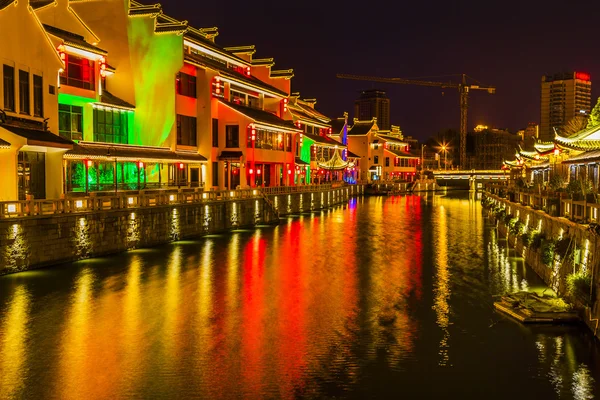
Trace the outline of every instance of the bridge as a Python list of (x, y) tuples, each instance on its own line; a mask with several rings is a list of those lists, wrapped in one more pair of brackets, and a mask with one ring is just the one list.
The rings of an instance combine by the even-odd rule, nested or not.
[(499, 182), (508, 180), (510, 176), (509, 171), (497, 170), (445, 170), (443, 171), (433, 171), (434, 178), (439, 186), (461, 188), (473, 190), (482, 190), (485, 183)]

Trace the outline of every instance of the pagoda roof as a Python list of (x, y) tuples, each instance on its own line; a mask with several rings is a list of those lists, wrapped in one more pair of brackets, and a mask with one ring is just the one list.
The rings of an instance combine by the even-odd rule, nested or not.
[(527, 151), (523, 150), (519, 145), (519, 149), (518, 154), (522, 157), (528, 160), (537, 161), (547, 161), (550, 159), (549, 158), (545, 156), (541, 156), (538, 151)]
[(286, 132), (301, 132), (293, 123), (292, 121), (283, 120), (274, 114), (266, 111), (245, 106), (237, 104), (221, 99), (218, 99), (220, 103), (229, 107), (235, 111), (245, 116), (259, 124), (262, 124), (274, 130)]
[(338, 170), (346, 168), (348, 165), (348, 161), (343, 160), (339, 153), (339, 149), (336, 149), (332, 157), (327, 161), (323, 161), (317, 162), (318, 167), (323, 169), (334, 170)]
[(562, 136), (557, 133), (556, 132), (554, 142), (560, 146), (563, 147), (576, 150), (600, 150), (600, 126), (585, 129), (574, 135), (569, 137)]
[(545, 142), (537, 141), (534, 145), (534, 149), (540, 154), (545, 154), (549, 153), (553, 151), (556, 145), (552, 142)]

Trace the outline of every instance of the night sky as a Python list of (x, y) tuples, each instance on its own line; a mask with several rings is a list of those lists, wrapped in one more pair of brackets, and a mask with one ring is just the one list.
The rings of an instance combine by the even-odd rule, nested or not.
[(528, 122), (540, 122), (540, 76), (557, 72), (577, 70), (591, 73), (593, 83), (592, 104), (600, 94), (600, 2), (588, 0), (575, 2), (559, 1), (461, 1), (333, 1), (329, 0), (313, 1), (200, 1), (162, 0), (163, 10), (174, 18), (186, 19), (195, 27), (219, 26), (218, 43), (225, 46), (253, 44), (257, 46), (256, 58), (275, 57), (275, 69), (295, 69), (291, 90), (300, 92), (302, 98), (317, 98), (317, 108), (332, 118), (348, 111), (352, 119), (354, 101), (361, 89), (377, 88), (386, 89), (391, 100), (391, 122), (401, 126), (405, 134), (424, 139), (442, 129), (459, 127), (458, 95), (456, 90), (414, 86), (382, 84), (336, 79), (335, 73), (345, 73), (409, 78), (428, 77), (465, 73), (483, 83), (497, 86), (497, 95), (477, 92), (470, 97), (469, 129), (480, 123), (513, 131), (524, 128)]

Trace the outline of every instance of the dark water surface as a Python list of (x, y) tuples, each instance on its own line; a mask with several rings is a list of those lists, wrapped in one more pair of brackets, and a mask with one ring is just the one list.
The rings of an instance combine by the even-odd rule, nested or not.
[(600, 349), (590, 333), (579, 327), (525, 327), (493, 311), (493, 296), (514, 289), (543, 287), (540, 281), (498, 236), (482, 215), (478, 200), (458, 197), (399, 197), (359, 199), (327, 212), (288, 218), (279, 226), (210, 237), (0, 278), (0, 398), (118, 399), (123, 398), (339, 398), (588, 399), (600, 397)]

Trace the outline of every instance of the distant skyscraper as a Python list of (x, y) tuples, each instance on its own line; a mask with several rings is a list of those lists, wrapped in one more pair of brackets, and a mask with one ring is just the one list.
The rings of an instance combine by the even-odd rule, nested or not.
[(578, 115), (589, 115), (591, 108), (591, 80), (589, 74), (581, 72), (573, 72), (571, 73), (561, 73), (550, 76), (543, 76), (541, 83), (541, 120), (539, 136), (541, 141), (550, 141), (554, 139), (554, 128), (560, 128), (570, 120)]
[(375, 117), (377, 118), (377, 124), (380, 130), (390, 130), (390, 102), (385, 91), (375, 90), (366, 90), (361, 92), (360, 98), (355, 101), (355, 112), (354, 117), (359, 119), (361, 121), (367, 121)]

